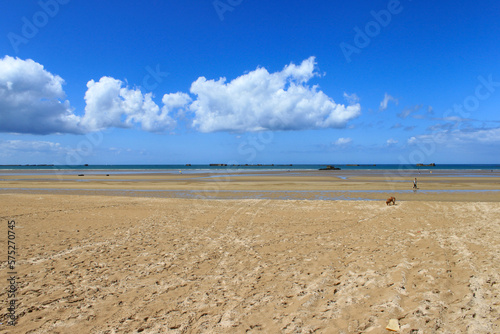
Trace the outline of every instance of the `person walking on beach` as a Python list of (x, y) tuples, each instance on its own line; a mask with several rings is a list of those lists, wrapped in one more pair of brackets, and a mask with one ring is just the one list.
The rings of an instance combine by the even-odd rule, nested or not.
[(415, 178), (413, 182), (413, 190), (414, 190), (418, 189), (417, 184), (417, 178)]

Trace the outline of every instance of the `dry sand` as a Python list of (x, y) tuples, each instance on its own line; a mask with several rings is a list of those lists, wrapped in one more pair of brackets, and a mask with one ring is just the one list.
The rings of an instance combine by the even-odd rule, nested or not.
[[(7, 326), (8, 268), (4, 260), (0, 266), (0, 315), (0, 333), (374, 333), (389, 333), (385, 328), (391, 318), (398, 319), (402, 333), (500, 333), (500, 205), (497, 191), (479, 193), (482, 197), (471, 197), (471, 193), (403, 193), (409, 200), (398, 200), (395, 206), (386, 206), (384, 201), (348, 201), (237, 199), (216, 200), (119, 196), (111, 191), (105, 196), (65, 190), (65, 195), (35, 189), (38, 185), (32, 180), (2, 182), (18, 182), (27, 190), (3, 189), (0, 194), (2, 224), (0, 230), (0, 258), (7, 258), (7, 220), (15, 220), (17, 285), (16, 326)], [(271, 189), (286, 190), (305, 182), (304, 188), (318, 189), (304, 180), (292, 179), (282, 181), (274, 179)], [(384, 189), (387, 185), (379, 180), (351, 179), (352, 182), (366, 182), (366, 189)], [(478, 178), (459, 181), (469, 190), (481, 190), (483, 180)], [(487, 184), (495, 184), (499, 179), (488, 178)], [(384, 198), (388, 195), (382, 192), (375, 194)]]

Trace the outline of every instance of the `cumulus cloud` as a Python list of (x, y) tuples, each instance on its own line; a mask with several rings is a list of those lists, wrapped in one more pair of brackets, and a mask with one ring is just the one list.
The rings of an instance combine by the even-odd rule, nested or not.
[(346, 127), (347, 122), (360, 114), (359, 98), (354, 94), (343, 94), (349, 105), (338, 104), (315, 85), (307, 85), (312, 78), (321, 76), (315, 71), (315, 57), (310, 57), (298, 65), (291, 63), (278, 72), (270, 73), (264, 68), (258, 68), (229, 82), (225, 78), (211, 80), (201, 77), (191, 84), (190, 91), (196, 98), (182, 92), (164, 94), (161, 107), (155, 103), (153, 93), (142, 92), (140, 88), (130, 88), (121, 80), (105, 76), (96, 81), (89, 80), (84, 98), (86, 103), (82, 117), (74, 113), (63, 89), (64, 79), (49, 72), (40, 64), (30, 59), (26, 60), (5, 56), (0, 62), (0, 132), (26, 133), (35, 134), (68, 133), (80, 134), (112, 128), (140, 128), (145, 131), (160, 132), (171, 130), (176, 126), (176, 119), (187, 115), (194, 128), (202, 132), (228, 131), (241, 132), (271, 130), (293, 130)]
[(398, 105), (398, 100), (390, 95), (386, 93), (385, 92), (384, 98), (381, 102), (379, 108), (380, 111), (383, 111), (387, 109), (388, 105), (389, 102), (391, 101)]
[(120, 80), (109, 77), (102, 77), (97, 83), (93, 80), (89, 81), (87, 85), (88, 89), (85, 95), (86, 106), (85, 109), (85, 114), (81, 121), (82, 126), (90, 131), (97, 131), (112, 127), (121, 128), (130, 128), (136, 125), (140, 125), (143, 130), (153, 132), (158, 132), (168, 130), (174, 128), (176, 123), (170, 114), (172, 110), (183, 107), (191, 100), (187, 94), (181, 93), (166, 94), (162, 100), (165, 105), (161, 108), (152, 100), (153, 96), (152, 93), (143, 94), (139, 89), (130, 89)]
[(103, 77), (98, 81), (90, 80), (87, 85), (87, 90), (85, 94), (85, 113), (82, 117), (75, 115), (63, 89), (64, 80), (59, 76), (49, 72), (40, 64), (30, 59), (26, 60), (5, 56), (0, 62), (0, 132), (26, 133), (35, 134), (68, 133), (80, 134), (101, 130), (112, 127), (123, 128), (139, 127), (146, 131), (157, 132), (169, 130), (175, 127), (176, 123), (172, 116), (174, 111), (185, 107), (191, 100), (188, 94), (182, 93), (175, 93), (165, 94), (162, 99), (163, 105), (161, 109), (153, 100), (153, 93), (143, 93), (137, 88), (133, 89), (126, 86), (123, 81), (109, 77)]
[(356, 103), (347, 106), (336, 103), (316, 86), (308, 87), (307, 82), (312, 78), (319, 75), (315, 71), (315, 57), (310, 57), (298, 65), (292, 63), (279, 72), (270, 73), (264, 68), (260, 67), (229, 82), (224, 77), (217, 80), (208, 80), (204, 77), (198, 78), (191, 86), (190, 92), (197, 97), (189, 108), (194, 114), (193, 126), (202, 132), (229, 131), (239, 132), (273, 130), (297, 130), (319, 128), (338, 128), (345, 127), (346, 123), (360, 114), (360, 105)]
[(45, 70), (43, 66), (31, 60), (24, 60), (6, 56), (0, 60), (0, 132), (43, 134), (62, 132), (67, 133), (82, 133), (82, 129), (78, 127), (79, 117), (74, 114), (70, 105), (69, 101), (65, 100), (65, 94), (63, 89), (64, 79)]

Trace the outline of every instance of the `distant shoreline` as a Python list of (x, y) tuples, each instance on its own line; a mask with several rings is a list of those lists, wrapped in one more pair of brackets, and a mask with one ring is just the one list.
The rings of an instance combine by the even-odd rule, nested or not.
[(330, 163), (324, 164), (225, 164), (221, 163), (203, 164), (191, 164), (163, 164), (129, 165), (64, 165), (38, 164), (23, 165), (19, 164), (12, 164), (0, 165), (0, 171), (16, 170), (35, 171), (39, 170), (58, 171), (74, 170), (91, 171), (97, 171), (101, 170), (108, 171), (118, 170), (123, 171), (151, 171), (149, 170), (159, 171), (163, 170), (167, 171), (176, 170), (188, 171), (199, 170), (209, 171), (218, 170), (227, 170), (231, 171), (250, 170), (258, 171), (265, 170), (318, 170), (326, 167), (330, 165), (343, 170), (429, 170), (500, 170), (500, 164), (411, 164), (407, 165), (401, 164), (334, 164)]

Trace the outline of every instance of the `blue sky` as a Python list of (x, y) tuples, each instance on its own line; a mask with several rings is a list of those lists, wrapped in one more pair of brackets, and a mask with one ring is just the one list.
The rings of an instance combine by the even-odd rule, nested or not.
[(0, 1), (0, 164), (26, 164), (43, 163), (72, 164), (297, 163), (499, 163), (500, 125), (500, 4), (496, 1), (428, 2), (413, 0), (334, 2), (221, 0), (195, 1), (149, 1), (144, 3), (116, 1), (41, 0), (37, 2), (17, 1)]

